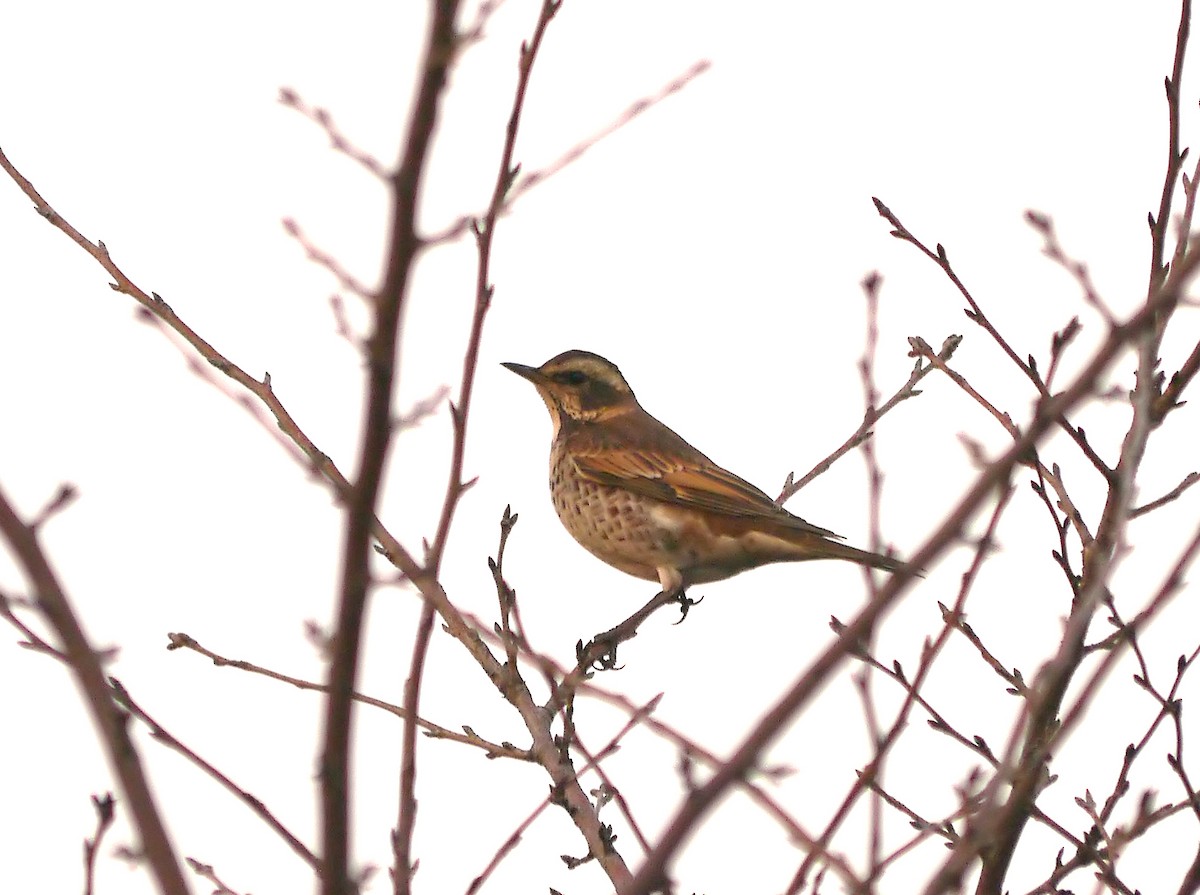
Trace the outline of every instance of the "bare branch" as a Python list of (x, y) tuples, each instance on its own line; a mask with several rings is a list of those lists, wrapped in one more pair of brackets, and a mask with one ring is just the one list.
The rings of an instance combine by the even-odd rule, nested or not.
[[(187, 633), (168, 633), (169, 642), (168, 650), (186, 649), (209, 658), (216, 666), (233, 668), (282, 682), (302, 690), (321, 693), (329, 692), (326, 685), (284, 674), (244, 660), (229, 659), (203, 646)], [(520, 749), (506, 743), (498, 743), (481, 738), (471, 727), (464, 727), (462, 732), (440, 725), (420, 717), (416, 722), (430, 739), (448, 740), (481, 749), (488, 758), (505, 757), (527, 762), (533, 760), (528, 750)], [(355, 701), (384, 711), (401, 718), (406, 717), (404, 707), (356, 691), (353, 697)]]
[[(807, 704), (822, 684), (872, 629), (880, 615), (898, 599), (912, 579), (903, 570), (890, 578), (832, 646), (827, 648), (763, 717), (728, 760), (703, 786), (695, 790), (669, 823), (658, 845), (639, 869), (630, 888), (621, 895), (647, 895), (665, 880), (666, 865), (692, 828), (734, 781), (742, 777), (790, 718)], [(1051, 398), (1040, 400), (1022, 435), (1003, 456), (982, 472), (938, 529), (910, 559), (911, 568), (929, 568), (937, 557), (958, 538), (963, 525), (998, 486), (1007, 481), (1013, 469), (1072, 408), (1094, 393), (1097, 383), (1126, 345), (1149, 332), (1161, 315), (1175, 307), (1200, 262), (1200, 253), (1193, 254), (1174, 270), (1162, 287), (1131, 318), (1115, 326), (1071, 385)], [(956, 877), (938, 874), (940, 880), (951, 884)]]
[(189, 866), (197, 875), (211, 883), (215, 888), (211, 895), (241, 895), (226, 885), (217, 875), (212, 865), (203, 863), (188, 856), (186, 860)]
[[(583, 156), (588, 150), (624, 127), (636, 118), (672, 95), (683, 89), (692, 81), (712, 67), (709, 61), (701, 59), (654, 94), (639, 99), (612, 122), (591, 136), (572, 147), (557, 159), (545, 167), (516, 178), (514, 172), (514, 180), (498, 210), (500, 216), (511, 211), (517, 200), (540, 185)], [(473, 228), (479, 219), (465, 215), (445, 229), (426, 238), (426, 245), (437, 245), (455, 241)]]
[(296, 111), (319, 126), (326, 134), (333, 149), (344, 154), (356, 162), (373, 175), (381, 180), (386, 180), (387, 174), (383, 166), (375, 157), (353, 145), (349, 139), (336, 127), (331, 114), (327, 109), (306, 104), (297, 91), (291, 88), (281, 88), (279, 96), (279, 103)]
[[(893, 226), (892, 235), (915, 246), (927, 257), (938, 265), (970, 306), (964, 311), (968, 317), (987, 332), (1016, 366), (1036, 387), (1043, 401), (1051, 397), (1048, 387), (1037, 372), (1031, 356), (1029, 360), (1023, 360), (990, 321), (950, 264), (947, 253), (940, 243), (935, 250), (931, 250), (905, 227), (891, 210), (878, 199), (873, 198), (877, 212)], [(1076, 443), (1080, 449), (1106, 481), (1112, 480), (1113, 471), (1095, 452), (1081, 431), (1064, 416), (1055, 421)]]
[(1138, 507), (1130, 511), (1129, 518), (1133, 519), (1159, 508), (1177, 499), (1189, 488), (1200, 480), (1200, 472), (1193, 471), (1186, 476), (1177, 486), (1161, 497), (1144, 505)]
[[(415, 230), (419, 195), (450, 66), (455, 55), (458, 0), (434, 0), (420, 66), (419, 85), (403, 143), (400, 162), (390, 181), (392, 208), (386, 270), (380, 290), (375, 296), (373, 327), (367, 339), (367, 395), (355, 484), (349, 495), (342, 558), (343, 563), (331, 662), (328, 674), (329, 697), (327, 701), (320, 761), (322, 854), (325, 864), (322, 876), (322, 895), (354, 895), (358, 887), (349, 875), (349, 848), (352, 795), (348, 779), (353, 699), (367, 599), (371, 585), (370, 564), (372, 532), (376, 526), (375, 510), (390, 444), (394, 433), (392, 403), (399, 361), (400, 322), (408, 293), (411, 269), (422, 245)], [(406, 738), (415, 737), (416, 697), (420, 668), (418, 663), (410, 682), (414, 695), (406, 698)], [(398, 891), (408, 892), (408, 863), (394, 881)], [(420, 628), (426, 632), (431, 628), (433, 608), (426, 603)]]
[(230, 778), (177, 739), (135, 702), (118, 679), (110, 677), (108, 681), (114, 700), (150, 728), (151, 737), (183, 756), (243, 803), (270, 828), (302, 859), (319, 875), (321, 864), (319, 860), (296, 836), (289, 831), (259, 799), (233, 782)]
[(372, 290), (343, 268), (338, 260), (311, 241), (297, 222), (290, 218), (285, 218), (282, 223), (286, 233), (300, 245), (308, 259), (331, 274), (336, 280), (341, 288), (356, 295), (360, 298), (366, 300), (372, 299)]
[[(516, 848), (524, 834), (536, 819), (546, 808), (556, 804), (553, 790), (551, 795), (541, 802), (518, 826), (499, 847), (483, 871), (474, 878), (466, 890), (466, 895), (474, 895), (487, 881), (499, 865)], [(604, 748), (593, 756), (585, 753), (586, 761), (576, 776), (575, 781), (591, 771), (602, 772), (601, 765), (604, 759), (616, 752), (621, 742), (632, 729), (640, 724), (655, 711), (661, 698), (661, 693), (632, 713), (623, 726)], [(631, 825), (644, 849), (649, 847), (635, 824)], [(627, 818), (632, 822), (632, 818), (618, 793), (614, 795), (623, 805)], [(596, 804), (596, 812), (603, 806)], [(576, 741), (573, 746), (579, 747)]]
[[(1191, 0), (1182, 0), (1172, 71), (1165, 81), (1168, 117), (1168, 154), (1165, 168), (1163, 185), (1157, 217), (1151, 215), (1149, 221), (1152, 240), (1148, 296), (1153, 295), (1168, 276), (1170, 266), (1166, 264), (1166, 246), (1174, 191), (1187, 151), (1181, 149), (1180, 127), (1181, 101), (1180, 88), (1190, 31)], [(1181, 254), (1177, 259), (1177, 263), (1184, 259)]]
[(119, 781), (141, 842), (142, 849), (161, 891), (169, 895), (187, 895), (188, 888), (135, 745), (129, 735), (124, 715), (110, 697), (99, 653), (91, 645), (68, 598), (41, 548), (36, 530), (21, 521), (4, 492), (0, 489), (0, 532), (8, 542), (16, 559), (33, 587), (38, 609), (59, 639), (62, 647), (54, 653), (67, 664), (84, 694), (85, 701), (111, 765)]
[(97, 816), (96, 827), (91, 837), (84, 840), (84, 866), (85, 876), (84, 895), (95, 895), (95, 861), (103, 838), (112, 825), (115, 815), (115, 800), (111, 793), (106, 793), (102, 796), (92, 796), (91, 800)]
[(515, 183), (510, 201), (514, 202), (539, 184), (553, 176), (579, 159), (590, 149), (666, 99), (686, 88), (691, 82), (709, 70), (711, 66), (710, 60), (699, 60), (655, 93), (637, 100), (612, 122), (566, 152), (558, 159), (546, 167), (526, 174)]
[[(881, 417), (903, 401), (921, 394), (916, 385), (935, 368), (933, 364), (924, 364), (918, 359), (908, 380), (886, 401), (874, 410), (873, 414), (865, 414), (862, 423), (839, 447), (797, 480), (789, 475), (775, 503), (783, 504), (814, 479), (828, 470), (836, 461), (872, 436), (874, 426)], [(937, 355), (943, 361), (948, 361), (961, 343), (963, 337), (952, 334), (945, 339)]]
[(1067, 256), (1060, 242), (1052, 219), (1047, 215), (1031, 211), (1026, 211), (1026, 221), (1043, 237), (1043, 254), (1060, 266), (1076, 281), (1080, 288), (1085, 302), (1096, 310), (1110, 328), (1116, 321), (1115, 315), (1100, 296), (1091, 278), (1086, 265), (1082, 262)]
[[(478, 257), (475, 306), (463, 364), (458, 400), (450, 406), (454, 436), (448, 483), (436, 534), (427, 553), (426, 568), (430, 576), (437, 577), (454, 513), (466, 486), (461, 479), (466, 446), (466, 429), (470, 411), (484, 320), (489, 309), (494, 289), (490, 281), (490, 260), (496, 223), (518, 169), (513, 162), (517, 137), (531, 73), (546, 31), (563, 0), (544, 0), (531, 39), (522, 45), (519, 60), (519, 74), (492, 196), (487, 213), (474, 227)], [(411, 846), (417, 805), (414, 793), (416, 774), (416, 722), (424, 664), (436, 610), (433, 603), (426, 601), (422, 607), (404, 693), (405, 717), (398, 820), (393, 842), (393, 879), (395, 895), (409, 895), (412, 875)], [(589, 844), (593, 850), (602, 843), (595, 842)]]

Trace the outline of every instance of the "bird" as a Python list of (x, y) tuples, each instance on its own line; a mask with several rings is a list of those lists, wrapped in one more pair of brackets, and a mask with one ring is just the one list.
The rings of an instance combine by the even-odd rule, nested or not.
[(665, 593), (683, 594), (688, 586), (722, 580), (765, 564), (834, 558), (892, 572), (908, 568), (901, 560), (840, 543), (841, 536), (790, 513), (757, 487), (715, 463), (643, 408), (617, 366), (602, 356), (584, 350), (568, 350), (536, 367), (506, 361), (502, 366), (531, 382), (543, 400), (553, 421), (549, 485), (554, 506), (564, 527), (582, 547), (607, 564), (638, 579), (658, 581)]

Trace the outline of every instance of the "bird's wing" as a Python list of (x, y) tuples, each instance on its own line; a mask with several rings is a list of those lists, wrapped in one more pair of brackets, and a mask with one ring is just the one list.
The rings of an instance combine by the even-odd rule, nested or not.
[(790, 528), (825, 537), (841, 538), (835, 533), (811, 524), (778, 506), (765, 492), (695, 452), (695, 457), (681, 458), (672, 452), (662, 452), (649, 448), (627, 448), (608, 445), (594, 451), (572, 452), (572, 458), (581, 476), (597, 483), (620, 488), (676, 506), (737, 517), (769, 519)]

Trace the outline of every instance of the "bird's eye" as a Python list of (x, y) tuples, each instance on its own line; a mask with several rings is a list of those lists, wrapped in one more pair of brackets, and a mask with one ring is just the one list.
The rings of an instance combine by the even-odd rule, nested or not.
[(558, 378), (564, 383), (572, 385), (580, 385), (587, 381), (587, 376), (583, 373), (576, 370), (563, 372)]

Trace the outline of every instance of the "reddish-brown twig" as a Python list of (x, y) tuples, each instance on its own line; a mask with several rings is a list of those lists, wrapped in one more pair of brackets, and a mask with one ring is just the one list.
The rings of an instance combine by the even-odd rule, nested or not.
[[(710, 68), (711, 63), (706, 60), (700, 60), (659, 90), (634, 102), (613, 121), (589, 137), (573, 146), (552, 162), (544, 167), (517, 177), (514, 170), (514, 180), (498, 210), (501, 215), (511, 211), (517, 200), (579, 159), (589, 150), (667, 98), (683, 89), (692, 81)], [(426, 245), (436, 245), (455, 241), (473, 228), (478, 218), (465, 215), (445, 229), (426, 238)]]
[(226, 775), (172, 735), (156, 720), (137, 704), (119, 680), (109, 677), (108, 682), (115, 701), (148, 727), (153, 738), (183, 756), (243, 803), (270, 828), (301, 858), (316, 872), (320, 872), (320, 861), (295, 835), (290, 832), (258, 798), (236, 784)]
[(188, 888), (135, 745), (129, 734), (124, 714), (110, 696), (99, 652), (90, 643), (69, 600), (40, 545), (37, 532), (21, 520), (4, 492), (0, 490), (0, 530), (36, 594), (35, 604), (61, 644), (55, 653), (67, 664), (84, 694), (86, 706), (99, 732), (102, 744), (119, 781), (141, 842), (142, 850), (161, 891), (169, 895), (187, 895)]
[[(1052, 395), (1031, 360), (1023, 360), (995, 327), (952, 267), (944, 248), (939, 242), (935, 250), (930, 248), (907, 229), (887, 206), (877, 198), (873, 198), (877, 212), (893, 226), (892, 235), (913, 245), (927, 257), (939, 266), (970, 307), (965, 310), (967, 317), (984, 329), (1010, 359), (1034, 385), (1044, 401)], [(1080, 430), (1064, 416), (1055, 421), (1073, 439), (1087, 458), (1106, 480), (1111, 480), (1114, 471), (1096, 453)]]
[(115, 815), (115, 800), (111, 793), (106, 793), (102, 796), (92, 796), (91, 800), (97, 816), (96, 827), (92, 836), (84, 840), (84, 864), (85, 878), (84, 895), (95, 895), (95, 864), (100, 845), (105, 835), (112, 825)]
[[(329, 697), (326, 703), (320, 762), (321, 787), (322, 895), (352, 895), (355, 886), (349, 875), (349, 819), (353, 802), (349, 778), (349, 757), (352, 732), (352, 708), (367, 600), (372, 584), (370, 571), (371, 539), (376, 523), (375, 508), (394, 431), (392, 403), (400, 357), (400, 324), (409, 289), (410, 275), (421, 245), (416, 229), (416, 215), (423, 177), (457, 39), (456, 24), (459, 0), (438, 0), (432, 4), (424, 50), (419, 68), (419, 84), (403, 142), (399, 167), (389, 179), (392, 207), (384, 277), (374, 302), (372, 328), (366, 342), (367, 393), (357, 467), (358, 473), (347, 503), (341, 577), (332, 654), (328, 675)], [(409, 868), (406, 854), (402, 873), (396, 873), (397, 891), (408, 892)], [(415, 736), (416, 699), (406, 700), (409, 730)], [(428, 617), (427, 628), (432, 626), (432, 607), (422, 610)]]
[[(308, 105), (293, 88), (281, 88), (278, 101), (283, 105), (289, 107), (316, 124), (325, 132), (333, 149), (344, 154), (356, 162), (375, 177), (386, 180), (387, 173), (378, 159), (353, 144), (334, 123), (331, 113), (325, 108)], [(365, 296), (366, 292), (358, 293)]]
[(211, 895), (239, 895), (239, 893), (232, 889), (218, 877), (213, 866), (187, 856), (186, 861), (189, 866), (197, 875), (206, 880), (215, 887)]
[[(821, 846), (827, 847), (870, 782), (878, 778), (878, 765), (899, 739), (914, 706), (919, 706), (929, 713), (934, 729), (952, 736), (969, 749), (978, 752), (978, 744), (954, 729), (919, 692), (955, 627), (953, 619), (961, 617), (968, 595), (989, 553), (994, 532), (1011, 498), (1010, 489), (1003, 492), (993, 511), (984, 535), (977, 544), (970, 568), (964, 573), (953, 611), (943, 609), (943, 623), (941, 631), (933, 643), (926, 641), (917, 670), (910, 681), (897, 664), (890, 669), (866, 652), (855, 652), (856, 657), (888, 675), (905, 688), (905, 699), (888, 731), (876, 739), (875, 754), (867, 768), (860, 772), (855, 783), (824, 829), (818, 841)], [(788, 890), (789, 895), (798, 892), (812, 872), (815, 861), (814, 855), (809, 855), (797, 871)], [(835, 632), (840, 633), (846, 627), (839, 622), (833, 625)]]
[[(782, 505), (810, 482), (831, 468), (836, 461), (872, 436), (874, 426), (882, 416), (907, 399), (920, 395), (921, 391), (915, 386), (936, 367), (932, 364), (925, 364), (918, 358), (908, 380), (886, 401), (869, 414), (865, 414), (860, 426), (837, 448), (797, 480), (790, 472), (776, 501)], [(942, 361), (948, 361), (961, 343), (962, 336), (952, 335), (945, 339), (937, 355)]]
[[(247, 661), (230, 659), (205, 647), (187, 633), (173, 632), (168, 634), (169, 641), (168, 650), (185, 649), (207, 657), (218, 667), (229, 667), (282, 682), (303, 690), (321, 693), (327, 692), (327, 687), (323, 684), (281, 673)], [(527, 762), (533, 760), (528, 750), (519, 749), (509, 744), (492, 742), (481, 737), (470, 727), (464, 727), (461, 733), (420, 717), (418, 725), (428, 737), (465, 744), (482, 750), (488, 758), (505, 757)], [(354, 695), (355, 701), (384, 711), (401, 718), (405, 717), (404, 707), (356, 691)]]
[[(554, 791), (535, 808), (531, 812), (505, 840), (493, 855), (488, 864), (472, 881), (466, 891), (466, 895), (473, 895), (480, 890), (503, 860), (515, 849), (524, 834), (536, 819), (547, 808), (556, 803)], [(653, 714), (661, 698), (661, 693), (632, 713), (623, 726), (595, 756), (585, 754), (585, 762), (578, 772), (575, 781), (590, 771), (600, 771), (603, 760), (616, 751), (620, 743), (631, 730)], [(640, 843), (647, 849), (646, 840), (639, 830), (633, 825)], [(627, 819), (632, 823), (632, 818), (621, 800)]]

